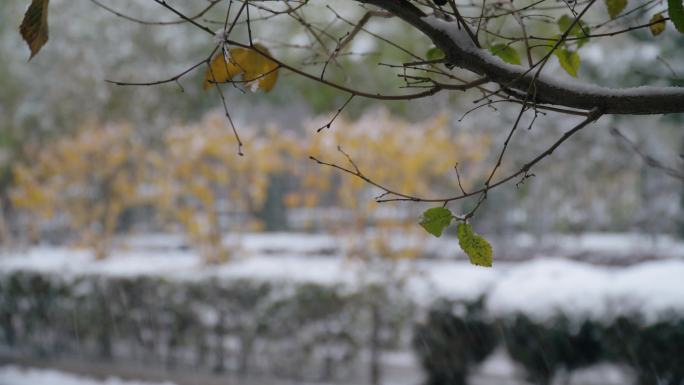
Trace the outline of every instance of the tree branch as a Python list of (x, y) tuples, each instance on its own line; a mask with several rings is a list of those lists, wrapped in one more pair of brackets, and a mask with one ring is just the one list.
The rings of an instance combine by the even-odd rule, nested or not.
[(528, 72), (525, 67), (507, 64), (485, 51), (474, 46), (467, 35), (457, 27), (457, 23), (444, 21), (433, 16), (427, 16), (418, 8), (406, 0), (355, 0), (362, 3), (374, 5), (399, 17), (425, 34), (434, 44), (445, 52), (448, 62), (456, 66), (487, 77), (492, 81), (527, 94), (527, 89), (534, 89), (534, 95), (530, 97), (529, 101), (585, 110), (600, 108), (604, 114), (663, 114), (684, 112), (684, 87), (643, 87), (615, 89), (585, 84), (570, 83), (547, 76), (541, 75), (535, 78), (535, 74)]

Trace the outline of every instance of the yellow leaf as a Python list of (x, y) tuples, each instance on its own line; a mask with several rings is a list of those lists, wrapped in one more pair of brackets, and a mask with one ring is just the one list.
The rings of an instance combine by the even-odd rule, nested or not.
[(263, 46), (259, 44), (254, 44), (255, 49), (239, 48), (234, 48), (229, 51), (229, 59), (222, 54), (216, 56), (212, 61), (205, 75), (204, 86), (204, 90), (208, 89), (216, 83), (222, 83), (231, 80), (238, 75), (242, 75), (243, 80), (248, 86), (257, 87), (267, 92), (274, 87), (278, 77), (278, 64), (260, 53), (270, 55), (269, 51)]
[(222, 54), (217, 55), (212, 61), (209, 68), (206, 73), (203, 87), (205, 91), (214, 85), (214, 83), (222, 83), (230, 80), (235, 76), (241, 73), (243, 71), (237, 65), (233, 63), (233, 55), (241, 55), (237, 48), (236, 49), (231, 50), (231, 60), (226, 60), (226, 57)]
[[(278, 64), (264, 56), (253, 50), (249, 52), (254, 53), (255, 71), (249, 71), (245, 76), (247, 80), (254, 79), (259, 79), (258, 82), (259, 88), (266, 92), (270, 91), (274, 87), (278, 77)], [(255, 44), (255, 47), (258, 51), (270, 56), (270, 52), (266, 48), (259, 44)]]
[(31, 53), (30, 60), (38, 53), (48, 40), (48, 6), (49, 0), (33, 0), (26, 12), (20, 28), (20, 33), (29, 46)]
[(611, 19), (615, 19), (626, 7), (628, 2), (628, 0), (604, 0), (610, 17)]

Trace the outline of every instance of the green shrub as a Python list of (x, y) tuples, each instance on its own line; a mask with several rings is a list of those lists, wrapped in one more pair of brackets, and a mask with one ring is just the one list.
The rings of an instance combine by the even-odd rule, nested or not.
[(631, 366), (636, 371), (638, 383), (642, 385), (681, 385), (684, 381), (684, 319), (673, 316), (670, 321), (662, 321), (646, 325), (639, 317), (618, 317), (610, 326), (607, 331), (606, 343), (609, 347), (612, 360)]
[(504, 332), (506, 349), (513, 360), (521, 364), (525, 369), (530, 380), (536, 384), (549, 384), (556, 372), (561, 369), (572, 370), (599, 362), (605, 355), (602, 343), (603, 326), (590, 320), (584, 321), (578, 326), (573, 324), (565, 317), (560, 316), (546, 323), (538, 323), (523, 315), (518, 315), (511, 321), (505, 322)]
[[(474, 365), (484, 360), (492, 351), (498, 343), (498, 334), (494, 324), (484, 319), (482, 313), (482, 303), (479, 301), (473, 304), (442, 302), (430, 309), (426, 322), (417, 324), (414, 329), (413, 344), (414, 349), (427, 373), (426, 385), (463, 385), (467, 383), (467, 377)], [(463, 311), (454, 312), (455, 308)]]

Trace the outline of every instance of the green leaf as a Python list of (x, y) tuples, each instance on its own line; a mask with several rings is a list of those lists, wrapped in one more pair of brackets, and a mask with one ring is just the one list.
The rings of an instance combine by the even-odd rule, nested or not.
[[(560, 40), (561, 36), (560, 33), (549, 38), (549, 40), (542, 46), (540, 46), (544, 51), (545, 54), (551, 52), (556, 43)], [(557, 47), (555, 48), (554, 52), (558, 51), (560, 49), (566, 45), (562, 43)]]
[(449, 226), (452, 220), (453, 216), (450, 210), (442, 207), (428, 209), (424, 212), (421, 219), (420, 224), (426, 231), (436, 237), (440, 237), (444, 229)]
[(577, 76), (580, 65), (580, 58), (577, 52), (572, 50), (564, 49), (557, 49), (554, 53), (558, 59), (562, 68), (569, 74), (574, 77), (578, 77)]
[(431, 47), (426, 53), (426, 58), (431, 61), (443, 59), (445, 56), (444, 52), (439, 48), (437, 47)]
[(464, 223), (459, 223), (457, 229), (459, 244), (462, 249), (469, 257), (471, 264), (486, 267), (492, 267), (493, 255), (492, 248), (488, 241), (474, 232), (470, 224)]
[[(566, 14), (564, 15), (563, 15), (557, 20), (557, 24), (559, 28), (560, 32), (564, 32), (569, 28), (572, 23), (574, 19), (570, 16)], [(572, 33), (575, 29), (573, 26), (573, 31), (569, 32)]]
[(664, 17), (661, 12), (657, 14), (653, 15), (649, 23), (650, 24), (649, 29), (653, 36), (657, 36), (661, 34), (665, 30), (666, 26), (666, 22)]
[(27, 43), (31, 52), (30, 60), (38, 53), (48, 40), (49, 36), (48, 31), (48, 6), (49, 0), (32, 0), (32, 1), (25, 14), (20, 27), (20, 32), (23, 38)]
[[(590, 29), (588, 25), (581, 20), (579, 20), (572, 28), (569, 33), (569, 35), (576, 37), (577, 47), (579, 48), (585, 44), (589, 42), (589, 38), (586, 36), (590, 34)], [(559, 29), (562, 34), (569, 29), (575, 19), (567, 14), (562, 16), (557, 20), (557, 24)]]
[(611, 19), (614, 19), (626, 8), (627, 4), (627, 0), (604, 0), (607, 7), (608, 13)]
[(671, 20), (675, 27), (680, 33), (684, 33), (684, 5), (682, 0), (668, 0), (668, 13)]
[(519, 65), (521, 64), (521, 60), (516, 50), (510, 46), (506, 44), (496, 44), (489, 47), (490, 52), (494, 55), (497, 56), (507, 63)]

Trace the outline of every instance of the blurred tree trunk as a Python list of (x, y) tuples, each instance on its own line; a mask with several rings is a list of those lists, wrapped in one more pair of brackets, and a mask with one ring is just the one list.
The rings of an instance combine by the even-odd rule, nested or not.
[(226, 353), (224, 344), (225, 342), (226, 331), (225, 327), (226, 317), (225, 313), (221, 311), (214, 331), (215, 333), (215, 365), (212, 372), (219, 374), (224, 373), (226, 369), (225, 364)]
[(6, 219), (7, 215), (6, 213), (10, 210), (4, 203), (5, 200), (4, 197), (0, 197), (0, 245), (4, 247), (11, 247), (11, 236), (8, 225), (8, 221)]
[[(677, 234), (680, 238), (684, 238), (684, 183), (681, 184), (680, 205), (680, 213), (677, 225)], [(684, 160), (684, 137), (680, 147), (680, 157), (683, 162)]]
[(371, 328), (372, 326), (370, 341), (371, 356), (370, 359), (370, 381), (371, 385), (379, 385), (381, 380), (381, 369), (380, 365), (381, 347), (380, 334), (382, 322), (382, 316), (378, 303), (372, 303), (371, 308)]
[(264, 222), (266, 231), (280, 231), (287, 230), (288, 227), (286, 213), (286, 208), (283, 202), (283, 195), (286, 188), (288, 176), (284, 174), (273, 174), (270, 178), (270, 182), (267, 191), (267, 197), (262, 208), (256, 213), (257, 217)]

